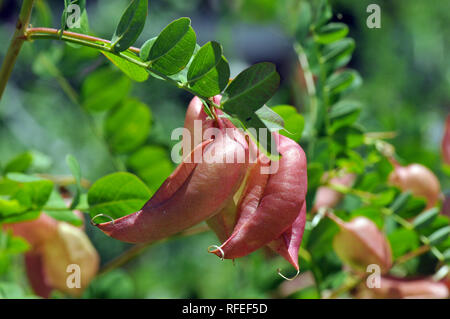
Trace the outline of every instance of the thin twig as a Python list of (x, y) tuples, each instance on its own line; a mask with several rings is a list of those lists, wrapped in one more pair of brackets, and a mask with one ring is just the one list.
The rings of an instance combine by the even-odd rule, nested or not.
[[(52, 34), (60, 36), (61, 34), (61, 30), (55, 29), (53, 28), (38, 27), (34, 28), (28, 28), (26, 31), (26, 35), (24, 35), (28, 38), (32, 37), (35, 34)], [(69, 31), (63, 31), (62, 34), (74, 38), (82, 40), (100, 42), (105, 43), (110, 45), (111, 41), (104, 39), (96, 37)], [(135, 47), (129, 47), (128, 49), (133, 52), (138, 54), (140, 53), (140, 49)]]
[(398, 265), (406, 262), (427, 252), (432, 248), (428, 245), (424, 245), (398, 258), (397, 259), (393, 265), (392, 267), (394, 267)]
[(137, 244), (107, 264), (100, 270), (99, 275), (105, 273), (121, 266), (127, 263), (131, 260), (137, 256), (141, 254), (148, 248), (152, 245), (156, 243), (161, 243), (173, 239), (190, 236), (198, 234), (209, 231), (211, 229), (207, 226), (203, 224), (196, 227), (191, 228), (176, 235), (166, 239), (158, 241), (148, 242), (150, 243)]
[(18, 19), (16, 25), (14, 34), (12, 38), (1, 68), (0, 73), (0, 101), (3, 94), (10, 76), (15, 64), (17, 58), (21, 49), (22, 45), (25, 40), (23, 36), (28, 25), (33, 5), (34, 0), (24, 0), (22, 5)]

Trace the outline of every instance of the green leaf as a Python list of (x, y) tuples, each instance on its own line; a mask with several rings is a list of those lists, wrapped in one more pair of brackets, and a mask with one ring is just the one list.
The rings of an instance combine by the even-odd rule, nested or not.
[(438, 215), (439, 214), (439, 210), (436, 206), (422, 213), (415, 218), (412, 224), (413, 224), (414, 228), (418, 230), (426, 227), (430, 225), (435, 219)]
[(270, 159), (277, 160), (280, 156), (272, 151), (273, 137), (270, 133), (271, 130), (256, 113), (273, 95), (276, 91), (278, 87), (280, 78), (273, 63), (260, 63), (254, 65), (240, 73), (231, 83), (224, 92), (221, 104), (225, 112), (236, 119), (258, 146)]
[(334, 139), (333, 142), (335, 147), (342, 148), (342, 150), (352, 149), (362, 145), (364, 142), (364, 130), (360, 126), (354, 125), (342, 127), (336, 130), (333, 135)]
[(431, 246), (435, 246), (447, 239), (449, 238), (450, 234), (450, 226), (447, 226), (440, 229), (439, 229), (433, 233), (428, 237), (429, 241), (429, 243)]
[(411, 197), (403, 208), (398, 210), (396, 213), (400, 216), (406, 219), (409, 219), (414, 217), (421, 213), (425, 208), (426, 206), (426, 202), (423, 198)]
[[(89, 190), (88, 195), (88, 201), (90, 208), (90, 215), (93, 217), (99, 214), (106, 214), (116, 219), (137, 211), (142, 208), (142, 207), (151, 196), (151, 192), (148, 188), (139, 178), (132, 174), (124, 172), (120, 172), (105, 176), (95, 182)], [(99, 222), (100, 218), (95, 221)]]
[(405, 207), (412, 196), (411, 192), (407, 191), (407, 192), (400, 193), (400, 194), (391, 205), (389, 208), (395, 213), (396, 213)]
[(151, 62), (151, 68), (166, 75), (171, 75), (179, 72), (187, 65), (191, 58), (196, 45), (196, 36), (194, 31), (191, 26), (191, 22), (189, 18), (180, 18), (169, 24), (159, 35), (153, 44), (146, 60)]
[(324, 172), (324, 169), (322, 165), (318, 162), (313, 162), (308, 164), (307, 168), (308, 184), (309, 189), (313, 189), (319, 187), (321, 184), (321, 178)]
[(280, 115), (270, 108), (265, 105), (258, 109), (255, 113), (258, 117), (265, 125), (270, 131), (271, 132), (276, 132), (285, 128), (285, 124), (283, 119)]
[(116, 52), (121, 52), (127, 50), (136, 40), (139, 36), (143, 29), (145, 24), (148, 12), (148, 0), (132, 0), (132, 1), (123, 14), (113, 36), (111, 41), (112, 49)]
[(403, 255), (409, 251), (416, 249), (420, 243), (418, 234), (415, 231), (402, 228), (396, 230), (388, 235), (388, 239), (390, 243), (394, 259), (395, 259)]
[[(111, 53), (101, 51), (110, 61), (131, 79), (137, 82), (143, 82), (147, 80), (149, 76), (149, 74), (146, 68), (142, 67), (131, 62), (121, 57)], [(140, 60), (133, 52), (129, 51), (124, 51), (120, 54), (131, 57), (136, 60)]]
[(332, 221), (328, 218), (324, 218), (312, 229), (307, 241), (306, 246), (307, 250), (313, 252), (315, 257), (318, 257), (327, 253), (333, 250), (332, 245), (333, 239), (336, 234), (339, 230), (339, 227)]
[(139, 149), (128, 158), (127, 162), (127, 166), (137, 174), (148, 186), (153, 194), (159, 188), (164, 181), (173, 171), (173, 165), (167, 153), (167, 150), (159, 146), (154, 145), (150, 146), (145, 146)]
[(10, 282), (0, 282), (0, 299), (22, 299), (26, 297), (26, 295), (23, 289), (19, 284)]
[(104, 127), (105, 137), (107, 141), (111, 146), (112, 150), (117, 153), (124, 153), (132, 151), (144, 143), (149, 134), (152, 116), (149, 107), (136, 99), (128, 99), (120, 105), (109, 112), (104, 122)]
[(245, 130), (248, 135), (256, 144), (260, 151), (262, 151), (269, 159), (274, 160), (278, 160), (280, 156), (277, 151), (276, 146), (275, 140), (270, 128), (266, 124), (255, 112), (243, 120), (238, 117), (234, 123), (237, 127)]
[(254, 65), (241, 72), (230, 84), (226, 89), (221, 100), (221, 104), (227, 113), (240, 119), (244, 120), (252, 113), (261, 107), (274, 95), (278, 88), (280, 80), (279, 74), (277, 72), (274, 64), (265, 62)]
[(353, 39), (349, 38), (345, 38), (327, 45), (323, 49), (322, 56), (320, 60), (321, 63), (326, 63), (330, 65), (334, 70), (345, 65), (350, 61), (352, 53), (355, 47), (355, 43)]
[(27, 241), (20, 237), (15, 237), (9, 232), (3, 232), (0, 228), (0, 256), (3, 254), (20, 254), (25, 252), (29, 250), (30, 246)]
[(76, 193), (70, 206), (70, 209), (74, 209), (77, 206), (79, 202), (82, 190), (81, 187), (81, 169), (79, 164), (75, 157), (70, 154), (66, 156), (66, 162), (72, 174), (75, 179), (76, 189)]
[(281, 117), (284, 122), (284, 129), (279, 133), (290, 138), (293, 140), (298, 142), (301, 138), (304, 127), (304, 119), (302, 115), (298, 113), (295, 107), (288, 105), (280, 105), (272, 107), (272, 110), (276, 112)]
[(75, 226), (83, 226), (83, 220), (78, 216), (69, 208), (68, 208), (66, 203), (58, 191), (53, 190), (45, 206), (47, 206), (55, 209), (53, 210), (44, 209), (44, 212), (51, 217), (57, 220), (66, 222), (71, 224)]
[(21, 205), (26, 207), (30, 210), (38, 210), (47, 203), (53, 188), (53, 182), (49, 180), (42, 179), (34, 176), (25, 175), (18, 173), (9, 173), (7, 176), (8, 179), (17, 182), (19, 187), (17, 192), (10, 197), (19, 201)]
[(326, 82), (325, 89), (329, 94), (334, 95), (339, 94), (354, 88), (358, 87), (363, 82), (359, 74), (356, 70), (345, 70), (343, 71), (334, 73), (328, 78)]
[(154, 37), (148, 40), (141, 46), (139, 55), (142, 60), (144, 61), (148, 61), (148, 56), (149, 58), (150, 51), (157, 38), (158, 37)]
[(343, 38), (347, 35), (349, 30), (346, 24), (342, 23), (329, 23), (322, 26), (317, 29), (314, 34), (314, 40), (319, 43), (323, 44), (327, 44), (339, 40)]
[(81, 89), (82, 103), (85, 108), (90, 111), (104, 111), (112, 108), (124, 99), (128, 94), (131, 88), (131, 81), (120, 73), (110, 68), (101, 68), (90, 74), (84, 82)]
[(1, 219), (12, 216), (22, 213), (26, 211), (26, 207), (23, 207), (18, 200), (13, 200), (1, 199), (0, 197), (0, 217)]
[(321, 26), (326, 23), (331, 19), (332, 15), (332, 11), (331, 6), (328, 2), (328, 0), (317, 0), (318, 3), (316, 8), (317, 8), (314, 21), (314, 25), (313, 28), (316, 28)]
[(188, 83), (191, 89), (192, 89), (200, 95), (207, 97), (211, 97), (220, 93), (221, 93), (228, 83), (230, 75), (230, 69), (227, 61), (222, 54), (223, 50), (220, 44), (216, 42), (208, 42), (202, 47), (200, 49), (194, 57), (188, 70), (187, 77)]
[(18, 155), (8, 162), (6, 164), (3, 170), (3, 174), (5, 175), (11, 172), (18, 172), (22, 173), (26, 171), (31, 166), (33, 159), (33, 155), (29, 152), (25, 152)]

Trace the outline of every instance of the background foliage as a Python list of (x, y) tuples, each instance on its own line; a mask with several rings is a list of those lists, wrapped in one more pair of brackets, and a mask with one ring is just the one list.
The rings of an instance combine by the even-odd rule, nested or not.
[[(142, 83), (130, 80), (95, 50), (48, 41), (35, 41), (24, 45), (5, 94), (0, 103), (0, 165), (5, 175), (9, 172), (43, 173), (58, 176), (72, 176), (66, 155), (71, 153), (80, 163), (83, 179), (91, 183), (116, 170), (127, 170), (139, 176), (147, 186), (141, 189), (141, 201), (154, 191), (175, 167), (170, 158), (171, 147), (178, 141), (170, 140), (172, 130), (183, 125), (185, 111), (191, 95), (153, 77)], [(402, 1), (379, 1), (382, 11), (382, 29), (367, 29), (366, 24), (366, 7), (371, 1), (332, 0), (332, 21), (348, 24), (348, 37), (354, 38), (355, 48), (348, 66), (361, 75), (349, 74), (356, 89), (347, 91), (344, 99), (358, 102), (359, 117), (356, 124), (371, 132), (390, 131), (397, 133), (389, 142), (393, 144), (402, 163), (422, 163), (438, 175), (444, 192), (450, 188), (450, 181), (442, 170), (440, 148), (445, 116), (449, 113), (450, 85), (449, 43), (450, 3), (445, 1), (433, 6), (426, 0)], [(235, 262), (220, 262), (203, 249), (218, 241), (212, 232), (155, 245), (121, 268), (99, 276), (85, 293), (85, 297), (109, 298), (126, 297), (149, 298), (258, 298), (285, 296), (308, 298), (318, 297), (317, 289), (312, 285), (292, 294), (283, 292), (282, 279), (276, 276), (275, 269), (288, 267), (281, 259), (268, 259), (261, 251)], [(298, 56), (294, 45), (305, 38), (298, 31), (305, 20), (293, 8), (306, 1), (286, 0), (181, 1), (173, 0), (151, 0), (149, 10), (149, 21), (136, 43), (137, 47), (156, 35), (170, 22), (183, 16), (190, 17), (200, 45), (212, 40), (222, 43), (233, 77), (250, 65), (262, 61), (274, 62), (281, 76), (281, 87), (267, 105), (293, 105), (302, 115), (307, 113), (305, 90), (298, 78)], [(301, 271), (313, 270), (323, 289), (333, 289), (340, 286), (348, 276), (331, 247), (331, 239), (336, 230), (330, 221), (322, 220), (314, 232), (307, 232), (302, 247), (313, 254), (313, 264), (300, 258)], [(376, 190), (377, 179), (385, 179), (391, 168), (371, 149), (364, 150), (365, 160), (351, 150), (359, 146), (358, 135), (347, 132), (342, 136), (355, 138), (341, 143), (337, 137), (337, 149), (345, 149), (345, 156), (335, 158), (340, 166), (349, 166), (361, 173), (373, 167), (372, 179), (359, 180), (358, 188), (385, 196), (377, 205), (390, 206), (399, 193), (391, 189)], [(27, 245), (18, 238), (0, 253), (0, 295), (15, 296), (31, 295), (20, 257), (10, 252), (23, 252)], [(128, 1), (90, 1), (86, 4), (90, 27), (98, 37), (110, 39), (119, 21), (119, 13), (125, 10)], [(315, 165), (311, 167), (309, 177), (309, 208), (322, 171), (335, 165), (319, 154), (329, 154), (320, 141), (311, 146), (309, 120), (306, 116), (304, 135), (296, 135)], [(38, 0), (31, 22), (37, 26), (58, 27), (63, 1)], [(105, 265), (130, 246), (114, 240), (87, 225), (87, 230)], [(2, 0), (0, 4), (0, 39), (5, 43), (10, 38), (18, 12), (18, 1)], [(388, 235), (396, 257), (419, 246), (417, 234), (403, 229), (393, 229)], [(369, 216), (381, 226), (386, 222), (371, 208), (362, 208), (358, 198), (349, 194), (339, 206), (343, 218), (359, 215)], [(430, 253), (413, 260), (397, 271), (401, 274), (427, 275), (433, 273), (437, 259)], [(340, 123), (338, 111), (329, 129), (335, 133), (349, 125)], [(286, 121), (286, 128), (304, 126), (301, 117), (293, 125)], [(279, 114), (289, 113), (289, 108), (277, 106)], [(330, 101), (340, 98), (339, 86)], [(30, 186), (48, 181), (25, 181)], [(0, 55), (4, 56), (7, 46), (0, 46)], [(69, 185), (70, 192), (76, 194), (77, 186)], [(86, 203), (83, 195), (79, 202)]]

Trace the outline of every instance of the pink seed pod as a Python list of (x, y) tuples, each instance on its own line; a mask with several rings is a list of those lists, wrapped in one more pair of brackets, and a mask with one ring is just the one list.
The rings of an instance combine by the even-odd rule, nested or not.
[[(232, 234), (238, 220), (242, 223), (242, 209), (249, 202), (251, 198), (260, 198), (263, 194), (264, 188), (269, 178), (269, 174), (261, 174), (261, 168), (264, 165), (260, 160), (255, 163), (251, 162), (248, 167), (246, 175), (239, 188), (225, 207), (218, 214), (207, 220), (208, 225), (216, 234), (221, 242), (225, 242)], [(299, 269), (298, 260), (298, 251), (301, 241), (304, 229), (306, 218), (306, 207), (304, 204), (302, 209), (298, 209), (296, 213), (296, 219), (282, 234), (268, 243), (268, 247), (279, 254), (292, 264), (297, 271)], [(186, 115), (185, 126), (193, 136), (193, 120), (201, 120), (203, 128), (213, 126), (212, 120), (207, 118), (206, 113), (204, 113), (202, 104), (198, 98), (194, 98), (189, 105)], [(252, 154), (258, 154), (256, 147), (251, 140), (245, 140), (244, 136), (236, 128), (230, 121), (223, 119), (223, 125), (228, 128), (235, 129), (233, 136), (235, 140), (242, 144), (246, 144)], [(220, 104), (220, 96), (216, 96), (213, 101), (217, 104)], [(252, 196), (246, 196), (250, 189), (252, 189)], [(300, 193), (299, 198), (304, 195)], [(195, 146), (196, 142), (190, 145)], [(221, 114), (219, 110), (216, 111)]]
[(446, 119), (444, 135), (442, 141), (442, 153), (443, 161), (446, 165), (450, 165), (450, 114), (448, 114)]
[(279, 135), (277, 147), (281, 156), (277, 172), (272, 174), (267, 178), (258, 169), (247, 183), (245, 194), (239, 209), (239, 218), (231, 236), (218, 248), (210, 252), (215, 254), (222, 258), (232, 259), (244, 256), (268, 244), (279, 237), (292, 225), (302, 209), (306, 194), (307, 187), (306, 166), (306, 157), (300, 146), (295, 142), (283, 136)]
[(399, 188), (403, 191), (410, 191), (415, 196), (424, 198), (427, 202), (427, 209), (435, 206), (437, 203), (441, 195), (441, 189), (439, 181), (433, 172), (426, 167), (420, 164), (412, 164), (405, 166), (401, 166), (393, 160), (394, 169), (389, 176), (389, 180), (390, 184)]
[[(322, 208), (333, 208), (340, 202), (343, 197), (342, 193), (329, 187), (322, 186), (317, 189), (315, 197), (314, 205), (312, 209), (312, 213), (318, 212)], [(340, 186), (351, 187), (356, 179), (356, 175), (352, 173), (346, 173), (344, 175), (332, 178), (329, 182), (330, 184)], [(324, 173), (324, 178), (327, 178), (328, 174)]]
[(385, 276), (381, 276), (379, 284), (379, 288), (375, 287), (369, 289), (365, 283), (363, 283), (359, 286), (356, 293), (356, 298), (367, 299), (444, 299), (449, 297), (449, 291), (447, 286), (442, 282), (436, 282), (429, 278), (411, 279), (398, 278)]
[(349, 222), (345, 222), (333, 214), (327, 214), (339, 226), (340, 230), (335, 236), (333, 240), (333, 246), (336, 253), (343, 262), (351, 267), (354, 271), (365, 273), (368, 265), (375, 264), (379, 266), (382, 273), (386, 273), (392, 267), (392, 255), (390, 246), (384, 235), (371, 220), (365, 217), (356, 217)]
[(196, 147), (183, 161), (162, 185), (156, 193), (139, 211), (110, 222), (95, 225), (102, 231), (113, 238), (130, 243), (151, 242), (171, 236), (217, 214), (226, 204), (236, 191), (246, 172), (247, 164), (232, 160), (236, 154), (244, 152), (241, 145), (225, 134), (219, 134), (215, 139), (206, 141)]
[[(82, 229), (64, 222), (60, 222), (55, 220), (42, 212), (37, 220), (3, 225), (4, 229), (8, 229), (12, 230), (14, 235), (22, 237), (28, 241), (33, 248), (25, 254), (25, 264), (28, 278), (34, 292), (38, 295), (44, 298), (48, 298), (52, 290), (55, 289), (76, 297), (80, 296), (83, 291), (98, 272), (99, 262), (99, 257), (96, 250), (92, 245), (89, 239)], [(80, 272), (79, 283), (75, 277), (73, 286), (69, 286), (67, 280), (70, 274), (67, 270), (74, 266)]]
[(304, 202), (301, 210), (294, 222), (288, 230), (284, 231), (282, 235), (268, 244), (269, 248), (276, 252), (284, 258), (299, 272), (298, 252), (302, 241), (306, 220), (306, 202)]

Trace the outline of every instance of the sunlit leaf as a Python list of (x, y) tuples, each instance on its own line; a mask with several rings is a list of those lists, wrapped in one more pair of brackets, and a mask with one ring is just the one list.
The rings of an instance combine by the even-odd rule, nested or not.
[[(151, 196), (151, 192), (148, 188), (139, 178), (132, 174), (124, 172), (120, 172), (105, 176), (96, 181), (89, 190), (88, 195), (88, 201), (90, 209), (90, 214), (92, 218), (98, 214), (105, 214), (115, 219), (121, 217), (139, 210)], [(102, 222), (99, 217), (95, 222)], [(108, 219), (104, 219), (104, 221), (109, 221)]]

